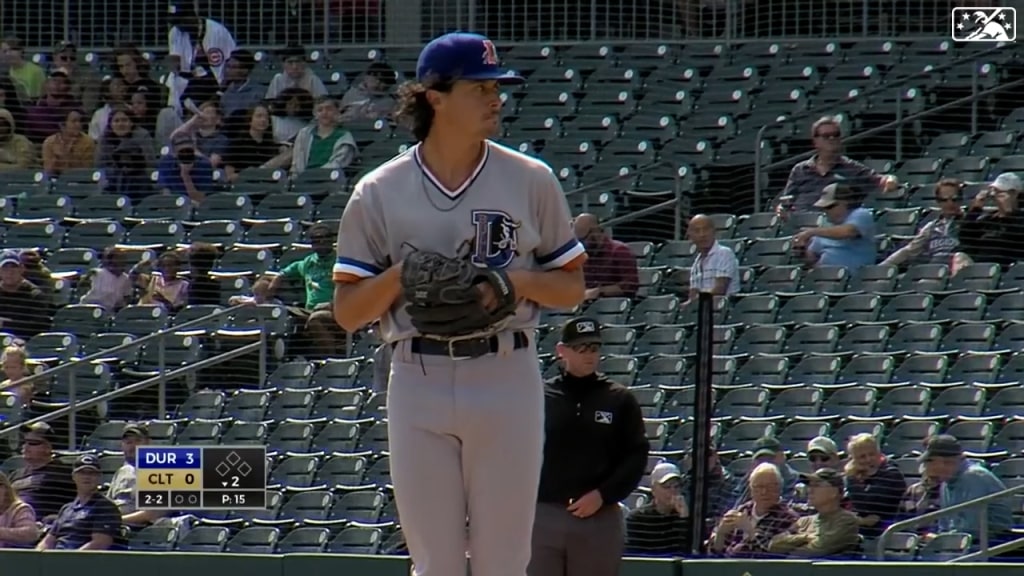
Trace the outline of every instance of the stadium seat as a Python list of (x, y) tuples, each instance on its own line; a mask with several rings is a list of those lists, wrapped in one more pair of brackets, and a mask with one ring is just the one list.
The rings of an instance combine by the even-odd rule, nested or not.
[(224, 552), (228, 542), (230, 532), (227, 527), (211, 526), (197, 526), (186, 532), (179, 540), (177, 547), (178, 551), (185, 552), (212, 553), (220, 553)]
[(361, 527), (350, 527), (342, 530), (327, 546), (327, 553), (344, 554), (376, 554), (380, 549), (383, 532), (379, 528)]
[(242, 529), (228, 541), (223, 551), (228, 553), (243, 554), (271, 554), (275, 552), (280, 533), (276, 527), (250, 526)]

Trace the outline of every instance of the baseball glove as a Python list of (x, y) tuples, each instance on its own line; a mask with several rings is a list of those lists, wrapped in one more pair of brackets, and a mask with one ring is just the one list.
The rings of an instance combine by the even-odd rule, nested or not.
[[(401, 283), (406, 304), (406, 310), (414, 327), (423, 335), (443, 337), (454, 337), (480, 332), (515, 313), (517, 299), (512, 285), (504, 271), (497, 269), (487, 269), (475, 267), (465, 258), (450, 258), (434, 252), (415, 251), (404, 259), (401, 271)], [(484, 306), (482, 293), (478, 286), (485, 283), (490, 285), (497, 300), (493, 311)]]

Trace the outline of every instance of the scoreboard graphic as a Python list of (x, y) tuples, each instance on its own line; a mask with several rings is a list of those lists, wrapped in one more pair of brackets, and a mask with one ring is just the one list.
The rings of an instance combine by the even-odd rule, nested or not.
[(257, 510), (266, 508), (266, 448), (256, 446), (204, 446), (200, 447), (156, 446), (137, 447), (136, 470), (136, 488), (137, 508), (143, 510), (183, 510), (206, 509)]

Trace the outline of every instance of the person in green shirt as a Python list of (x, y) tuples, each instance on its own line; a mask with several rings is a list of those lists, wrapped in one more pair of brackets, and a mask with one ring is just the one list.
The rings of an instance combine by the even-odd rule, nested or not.
[(41, 96), (46, 77), (43, 69), (39, 65), (24, 59), (24, 49), (21, 39), (14, 37), (5, 37), (0, 45), (0, 60), (9, 67), (9, 76), (14, 83), (22, 102), (34, 101)]
[(256, 282), (252, 289), (257, 302), (266, 302), (275, 296), (286, 281), (301, 282), (305, 289), (305, 302), (303, 308), (292, 308), (293, 313), (304, 320), (305, 333), (313, 354), (325, 358), (337, 355), (344, 345), (344, 334), (334, 320), (332, 308), (334, 288), (332, 273), (335, 260), (334, 243), (336, 232), (324, 223), (316, 223), (311, 228), (308, 235), (314, 252), (300, 260), (287, 265), (276, 274), (267, 275)]

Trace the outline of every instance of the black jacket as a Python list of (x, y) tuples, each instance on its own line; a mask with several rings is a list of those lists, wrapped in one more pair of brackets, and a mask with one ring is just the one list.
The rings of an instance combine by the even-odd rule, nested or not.
[(583, 379), (564, 374), (545, 382), (545, 436), (544, 457), (538, 497), (540, 502), (568, 504), (570, 499), (577, 499), (594, 489), (599, 490), (606, 505), (615, 504), (626, 498), (638, 485), (644, 473), (649, 449), (640, 406), (628, 389), (596, 373)]

